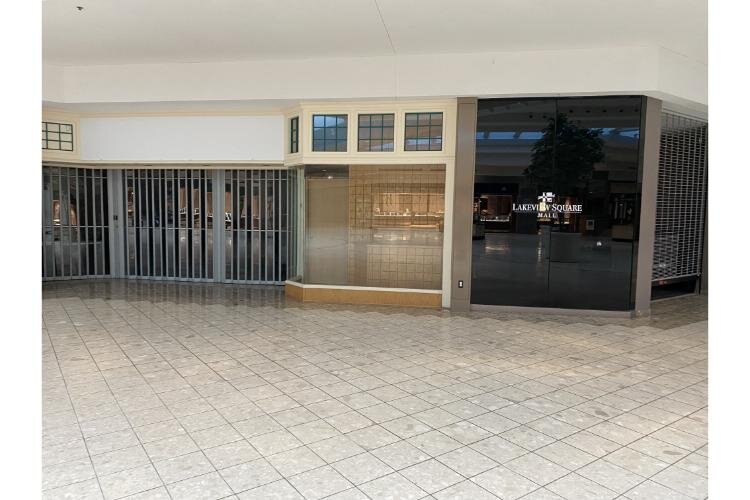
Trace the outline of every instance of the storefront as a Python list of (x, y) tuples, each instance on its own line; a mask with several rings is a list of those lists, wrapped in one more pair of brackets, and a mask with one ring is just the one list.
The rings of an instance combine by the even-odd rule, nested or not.
[[(660, 100), (639, 96), (312, 102), (286, 109), (283, 116), (169, 118), (179, 132), (170, 141), (159, 118), (54, 117), (75, 131), (72, 151), (47, 152), (43, 170), (43, 278), (54, 279), (101, 277), (284, 285), (287, 296), (304, 301), (400, 305), (467, 310), (473, 308), (522, 307), (648, 313), (652, 286), (697, 287), (704, 272), (704, 255), (707, 124), (666, 113)], [(211, 150), (185, 150), (184, 129), (210, 136)], [(138, 162), (145, 137), (158, 137), (150, 156)], [(220, 162), (184, 160), (199, 155), (212, 159), (229, 151), (237, 156)], [(263, 161), (240, 159), (257, 154)]]
[(298, 108), (288, 110), (284, 164), (297, 173), (297, 196), (292, 216), (296, 223), (296, 257), (289, 264), (294, 267), (286, 284), (286, 295), (304, 301), (400, 305), (437, 308), (450, 306), (451, 218), (455, 153), (455, 99), (438, 100), (322, 103), (304, 103)]
[(344, 301), (408, 303), (412, 305), (439, 306), (442, 282), (445, 203), (445, 165), (310, 165), (300, 169), (304, 194), (298, 217), (304, 228), (298, 272), (290, 285), (291, 293), (304, 291), (308, 300), (339, 297)]
[(634, 307), (633, 281), (634, 258), (637, 246), (640, 202), (639, 171), (642, 167), (640, 148), (642, 97), (597, 97), (593, 98), (479, 100), (477, 113), (476, 150), (473, 203), (471, 304), (610, 310), (630, 310)]

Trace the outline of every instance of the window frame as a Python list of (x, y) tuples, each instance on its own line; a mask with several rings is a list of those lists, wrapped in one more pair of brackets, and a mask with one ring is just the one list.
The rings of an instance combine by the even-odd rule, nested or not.
[[(311, 152), (316, 153), (348, 153), (349, 114), (345, 113), (313, 113), (311, 117)], [(336, 138), (325, 138), (327, 129), (334, 129)], [(316, 129), (320, 129), (324, 130), (322, 139), (315, 139), (315, 133)], [(323, 126), (315, 126), (316, 117), (321, 117), (323, 120)], [(336, 149), (330, 150), (326, 149), (326, 143), (333, 143)], [(334, 125), (330, 126), (326, 125), (328, 118), (334, 118)], [(322, 142), (323, 149), (315, 149), (316, 142)], [(344, 130), (343, 139), (339, 139), (338, 130)], [(344, 122), (344, 126), (338, 126), (338, 120), (343, 118)], [(345, 148), (340, 151), (339, 146), (342, 142)]]
[[(52, 121), (42, 120), (42, 150), (53, 152), (71, 153), (75, 152), (75, 142), (74, 123), (69, 123)], [(62, 140), (61, 134), (69, 134), (71, 140)], [(54, 142), (58, 144), (58, 148), (49, 148), (49, 142)], [(69, 144), (71, 149), (63, 149), (63, 144)], [(69, 132), (62, 130), (62, 127), (69, 127)], [(58, 130), (51, 130), (49, 126), (55, 126)], [(57, 138), (51, 138), (50, 134), (57, 134)]]
[[(357, 118), (357, 152), (391, 153), (396, 151), (396, 113), (390, 112), (382, 113), (358, 113)], [(371, 121), (374, 116), (380, 117), (381, 122), (379, 126), (373, 126)], [(384, 125), (383, 119), (387, 116), (391, 116), (392, 124), (389, 126)], [(380, 130), (380, 137), (376, 139), (372, 139), (372, 130)], [(366, 126), (362, 126), (362, 117), (369, 117), (371, 123)], [(361, 135), (363, 129), (368, 130), (370, 137), (363, 139)], [(372, 149), (372, 141), (378, 141), (381, 149)], [(387, 139), (383, 136), (386, 129), (391, 129), (391, 137)], [(369, 149), (361, 149), (361, 141), (366, 141), (370, 147)], [(391, 149), (382, 149), (387, 140), (390, 140)]]
[(289, 139), (289, 154), (295, 154), (299, 152), (299, 116), (294, 116), (289, 121), (290, 132)]
[[(416, 111), (414, 112), (408, 112), (404, 113), (404, 135), (403, 150), (406, 152), (430, 152), (443, 151), (445, 120), (445, 115), (443, 111)], [(420, 117), (423, 115), (429, 115), (428, 124), (420, 124)], [(427, 140), (428, 149), (419, 149), (419, 141)], [(416, 115), (416, 125), (408, 125), (410, 115)], [(433, 124), (434, 116), (439, 114), (440, 120), (440, 125)], [(415, 129), (416, 133), (416, 137), (410, 138), (408, 133), (410, 129)], [(426, 128), (427, 130), (427, 136), (419, 136), (420, 130)], [(440, 132), (439, 136), (433, 136), (433, 129), (438, 128)], [(433, 148), (433, 141), (439, 140), (439, 148)], [(415, 141), (414, 146), (410, 147), (408, 143), (410, 140)]]

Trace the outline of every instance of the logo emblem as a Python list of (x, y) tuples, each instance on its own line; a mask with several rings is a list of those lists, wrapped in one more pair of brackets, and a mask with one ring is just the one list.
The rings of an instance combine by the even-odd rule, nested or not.
[(553, 203), (555, 195), (551, 192), (545, 192), (540, 196), (538, 196), (538, 200), (541, 202), (546, 203)]

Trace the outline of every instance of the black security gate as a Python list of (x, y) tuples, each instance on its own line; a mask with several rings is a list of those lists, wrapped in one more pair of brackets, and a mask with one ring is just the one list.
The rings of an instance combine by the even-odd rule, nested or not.
[(296, 178), (294, 172), (283, 169), (232, 169), (156, 168), (106, 169), (44, 165), (43, 169), (42, 272), (43, 279), (62, 279), (96, 277), (121, 277), (135, 279), (226, 282), (256, 284), (282, 284), (293, 271), (296, 258), (296, 225), (290, 211), (296, 202)]
[(225, 281), (236, 282), (267, 283), (279, 283), (286, 279), (288, 266), (289, 232), (290, 226), (288, 204), (288, 174), (286, 170), (226, 170), (224, 195), (225, 213), (224, 229), (225, 273)]
[(110, 276), (110, 231), (108, 197), (108, 172), (103, 169), (60, 167), (44, 165), (42, 171), (42, 279), (62, 279), (100, 277)]
[(178, 280), (270, 284), (280, 284), (286, 279), (289, 230), (287, 171), (276, 169), (249, 170), (167, 169), (124, 170), (124, 180), (126, 272), (128, 277)]
[(126, 276), (134, 277), (180, 280), (213, 280), (213, 188), (211, 172), (203, 169), (134, 169), (124, 171), (125, 234)]

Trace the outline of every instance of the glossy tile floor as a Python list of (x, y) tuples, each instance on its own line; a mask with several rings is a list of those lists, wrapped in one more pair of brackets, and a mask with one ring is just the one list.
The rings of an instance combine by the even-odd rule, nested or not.
[(705, 498), (707, 494), (707, 384), (706, 299), (694, 296), (655, 303), (652, 318), (635, 320), (565, 316), (469, 314), (389, 308), (302, 305), (285, 300), (279, 288), (119, 281), (46, 282), (43, 289), (43, 405), (44, 413), (43, 486), (45, 498), (234, 499), (331, 498), (452, 499), (662, 499)]

